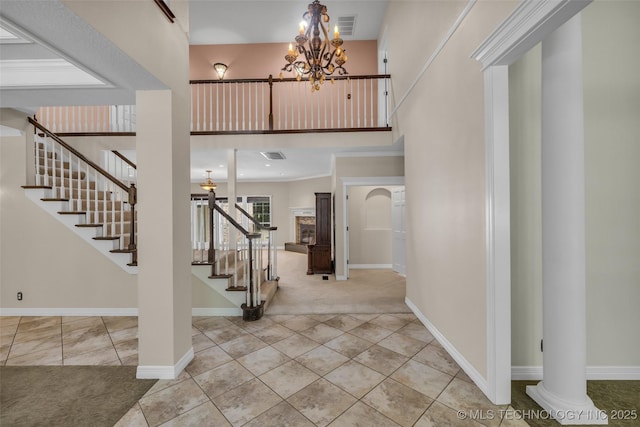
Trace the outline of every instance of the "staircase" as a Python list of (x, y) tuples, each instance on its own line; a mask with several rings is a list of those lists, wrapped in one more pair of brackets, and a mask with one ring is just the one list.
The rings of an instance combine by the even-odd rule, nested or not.
[(35, 155), (35, 185), (24, 186), (27, 197), (57, 219), (128, 273), (137, 274), (136, 223), (136, 188), (134, 184), (128, 186), (115, 178), (99, 166), (91, 161), (34, 120), (29, 119), (30, 123), (36, 127), (34, 157)]
[[(23, 186), (27, 197), (78, 235), (129, 274), (137, 274), (137, 217), (135, 208), (137, 192), (135, 184), (127, 185), (87, 158), (34, 120), (28, 120), (36, 128), (34, 154), (35, 185)], [(220, 231), (216, 236), (217, 245), (206, 247), (213, 249), (209, 258), (209, 249), (203, 251), (204, 240), (199, 245), (201, 250), (197, 251), (195, 245), (192, 267), (192, 274), (209, 289), (222, 296), (235, 309), (225, 312), (231, 315), (242, 315), (247, 320), (256, 320), (261, 317), (278, 287), (277, 264), (271, 260), (275, 255), (275, 227), (262, 228), (257, 221), (239, 207), (243, 216), (239, 223), (215, 204), (215, 195), (208, 211), (214, 212), (218, 227), (225, 232), (226, 243), (222, 242)], [(192, 196), (192, 207), (202, 207), (203, 198), (194, 200)], [(229, 236), (236, 240), (237, 246), (230, 244)], [(192, 214), (192, 223), (202, 219)], [(254, 226), (252, 232), (247, 231), (251, 222)], [(212, 313), (217, 313), (213, 306)]]

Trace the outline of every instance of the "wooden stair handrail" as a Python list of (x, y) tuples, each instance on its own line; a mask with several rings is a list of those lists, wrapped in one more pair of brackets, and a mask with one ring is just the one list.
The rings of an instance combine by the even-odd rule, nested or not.
[(118, 151), (116, 150), (111, 150), (114, 155), (119, 158), (134, 169), (138, 170), (137, 169), (137, 167), (135, 163), (134, 163), (125, 156)]
[(43, 126), (38, 122), (30, 117), (28, 117), (29, 124), (31, 124), (61, 145), (70, 152), (96, 170), (102, 175), (111, 181), (125, 191), (130, 192), (130, 187), (120, 181), (114, 177), (105, 170), (99, 166), (72, 147), (66, 143), (56, 135), (51, 132)]
[(273, 231), (277, 230), (277, 227), (272, 226), (268, 227), (261, 224), (252, 216), (236, 203), (235, 206), (237, 210), (238, 210), (255, 225), (258, 229), (262, 230)]
[[(199, 80), (190, 80), (189, 83), (192, 84), (210, 83), (217, 84), (244, 83), (269, 83), (271, 80), (273, 83), (284, 82), (291, 82), (298, 81), (297, 78), (288, 78), (268, 77), (266, 78), (256, 78), (234, 79), (215, 80), (211, 79)], [(374, 74), (372, 75), (352, 75), (336, 76), (330, 77), (336, 80), (345, 80), (349, 79), (353, 80), (370, 79), (391, 78), (391, 74)]]
[(243, 228), (241, 225), (225, 212), (221, 207), (214, 203), (214, 209), (224, 217), (230, 223), (243, 234), (246, 238), (251, 239), (262, 237), (260, 233), (251, 233)]

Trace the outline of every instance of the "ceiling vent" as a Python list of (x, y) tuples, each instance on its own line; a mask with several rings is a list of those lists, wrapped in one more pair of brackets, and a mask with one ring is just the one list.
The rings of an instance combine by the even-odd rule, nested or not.
[(342, 16), (338, 17), (336, 23), (338, 27), (341, 36), (352, 36), (354, 35), (356, 16), (352, 15), (353, 16)]
[(261, 152), (261, 153), (266, 159), (271, 160), (282, 160), (286, 159), (285, 155), (281, 152)]

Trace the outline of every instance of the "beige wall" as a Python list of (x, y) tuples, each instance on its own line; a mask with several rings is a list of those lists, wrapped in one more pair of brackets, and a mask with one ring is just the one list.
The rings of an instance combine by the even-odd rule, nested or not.
[(391, 191), (393, 187), (375, 186), (351, 186), (348, 191), (349, 197), (348, 206), (349, 222), (349, 261), (351, 269), (355, 265), (379, 266), (384, 267), (392, 264), (391, 236), (392, 227), (391, 214)]
[[(117, 309), (137, 307), (137, 295), (136, 276), (128, 274), (27, 198), (21, 186), (25, 184), (27, 179), (26, 168), (29, 161), (26, 156), (28, 140), (32, 140), (32, 136), (26, 129), (26, 116), (21, 114), (20, 120), (26, 131), (24, 137), (0, 137), (0, 306), (4, 309), (73, 308), (98, 308)], [(15, 112), (2, 109), (1, 123), (17, 127)], [(23, 301), (17, 301), (16, 293), (23, 292)]]
[[(420, 71), (468, 2), (422, 2), (400, 1), (390, 2), (383, 25), (388, 28), (389, 71), (393, 75), (391, 87), (391, 111), (406, 94), (406, 98), (393, 117), (394, 140), (404, 135), (405, 162), (407, 245), (407, 298), (444, 336), (481, 376), (487, 376), (485, 248), (485, 220), (483, 96), (483, 77), (480, 65), (469, 56), (493, 30), (515, 7), (516, 2), (477, 2), (421, 78)], [(420, 40), (420, 50), (416, 49), (416, 40)], [(430, 25), (423, 25), (426, 16)], [(405, 93), (415, 83), (410, 92)]]
[(334, 208), (335, 212), (335, 235), (334, 250), (335, 272), (337, 277), (345, 277), (344, 246), (344, 231), (346, 226), (344, 215), (345, 192), (343, 187), (344, 183), (343, 178), (347, 178), (392, 177), (402, 177), (405, 175), (404, 170), (404, 157), (400, 156), (395, 156), (391, 157), (337, 157), (336, 159), (333, 180), (335, 187), (333, 191), (335, 204)]
[[(602, 2), (596, 1), (583, 11), (583, 32), (586, 204), (587, 366), (640, 366), (640, 342), (637, 331), (640, 320), (640, 262), (640, 193), (637, 189), (640, 173), (637, 163), (640, 158), (640, 103), (640, 81), (637, 77), (640, 61), (637, 45), (640, 41), (640, 29), (637, 24), (640, 13), (640, 2)], [(537, 47), (510, 68), (512, 212), (512, 362), (514, 366), (540, 365), (542, 360), (539, 348), (542, 320), (541, 284), (540, 162), (540, 51)]]
[[(284, 58), (288, 49), (288, 43), (264, 43), (260, 44), (218, 45), (190, 45), (190, 79), (194, 80), (219, 79), (212, 66), (215, 62), (222, 62), (228, 66), (224, 79), (259, 78), (267, 78), (270, 74), (277, 78), (286, 62)], [(349, 57), (345, 67), (351, 75), (377, 74), (377, 43), (374, 39), (366, 41), (345, 41), (344, 47), (348, 49)], [(292, 73), (284, 72), (283, 77), (294, 77)], [(292, 37), (296, 35), (296, 29), (292, 28)]]

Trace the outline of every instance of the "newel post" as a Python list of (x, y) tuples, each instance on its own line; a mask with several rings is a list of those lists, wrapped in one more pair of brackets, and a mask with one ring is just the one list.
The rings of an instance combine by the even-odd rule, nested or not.
[(269, 115), (268, 119), (269, 123), (269, 130), (273, 130), (273, 77), (270, 73), (269, 78)]
[(130, 218), (130, 235), (128, 248), (132, 254), (132, 264), (137, 266), (137, 247), (135, 235), (135, 206), (137, 202), (137, 189), (134, 183), (131, 183), (128, 192), (128, 202), (130, 206), (131, 217)]

